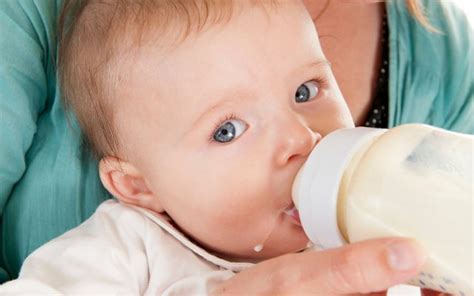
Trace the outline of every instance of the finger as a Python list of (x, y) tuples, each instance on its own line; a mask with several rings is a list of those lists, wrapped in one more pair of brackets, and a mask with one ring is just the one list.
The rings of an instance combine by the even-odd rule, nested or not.
[(336, 249), (316, 252), (308, 252), (308, 257), (298, 257), (298, 259), (307, 261), (294, 264), (291, 266), (309, 266), (304, 271), (294, 270), (290, 271), (301, 276), (293, 276), (300, 285), (293, 285), (301, 288), (303, 293), (310, 290), (327, 295), (333, 295), (375, 292), (385, 290), (394, 285), (403, 283), (418, 273), (426, 259), (426, 254), (422, 247), (413, 240), (397, 238), (370, 240), (344, 246)]

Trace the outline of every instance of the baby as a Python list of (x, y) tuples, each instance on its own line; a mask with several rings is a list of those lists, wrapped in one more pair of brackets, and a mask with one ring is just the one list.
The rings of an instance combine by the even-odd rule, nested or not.
[(100, 159), (100, 177), (104, 186), (117, 199), (104, 202), (85, 223), (43, 246), (26, 260), (19, 279), (3, 285), (4, 292), (25, 291), (52, 293), (120, 293), (161, 295), (207, 293), (237, 273), (265, 259), (304, 250), (308, 242), (291, 199), (291, 187), (296, 174), (319, 139), (335, 129), (353, 126), (353, 121), (320, 46), (314, 24), (300, 1), (212, 1), (92, 0), (65, 2), (65, 31), (61, 42), (60, 59), (61, 78), (67, 106), (73, 109), (93, 150)]

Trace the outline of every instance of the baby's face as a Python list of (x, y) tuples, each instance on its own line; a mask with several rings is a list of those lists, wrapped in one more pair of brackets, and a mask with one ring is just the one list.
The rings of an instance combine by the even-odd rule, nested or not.
[[(153, 196), (153, 201), (147, 206), (157, 211), (165, 211), (183, 231), (203, 246), (230, 258), (255, 259), (266, 258), (303, 249), (308, 241), (299, 222), (287, 210), (292, 209), (291, 187), (298, 170), (320, 138), (333, 130), (354, 125), (351, 117), (320, 47), (314, 26), (303, 5), (294, 0), (276, 8), (246, 8), (225, 24), (216, 25), (188, 39), (165, 55), (158, 54), (161, 49), (149, 47), (136, 56), (122, 92), (124, 100), (118, 102), (116, 118), (119, 134), (125, 144), (126, 159), (136, 170)], [(253, 247), (263, 243), (263, 251), (255, 252)]]

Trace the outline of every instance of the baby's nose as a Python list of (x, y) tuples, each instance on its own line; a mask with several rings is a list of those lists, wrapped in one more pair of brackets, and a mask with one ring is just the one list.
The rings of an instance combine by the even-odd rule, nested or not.
[(293, 121), (286, 126), (282, 132), (280, 137), (276, 154), (276, 164), (279, 166), (283, 166), (289, 163), (294, 159), (306, 158), (312, 150), (317, 142), (321, 137), (321, 135), (312, 131), (307, 125), (298, 121)]

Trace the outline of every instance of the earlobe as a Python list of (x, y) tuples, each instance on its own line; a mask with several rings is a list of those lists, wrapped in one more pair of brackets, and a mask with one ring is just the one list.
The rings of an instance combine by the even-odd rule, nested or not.
[(109, 156), (102, 159), (99, 164), (99, 172), (101, 180), (105, 188), (115, 197), (121, 201), (121, 202), (146, 208), (159, 212), (163, 212), (163, 210), (159, 204), (152, 191), (148, 187), (145, 180), (139, 170), (135, 168), (132, 164), (114, 157)]

